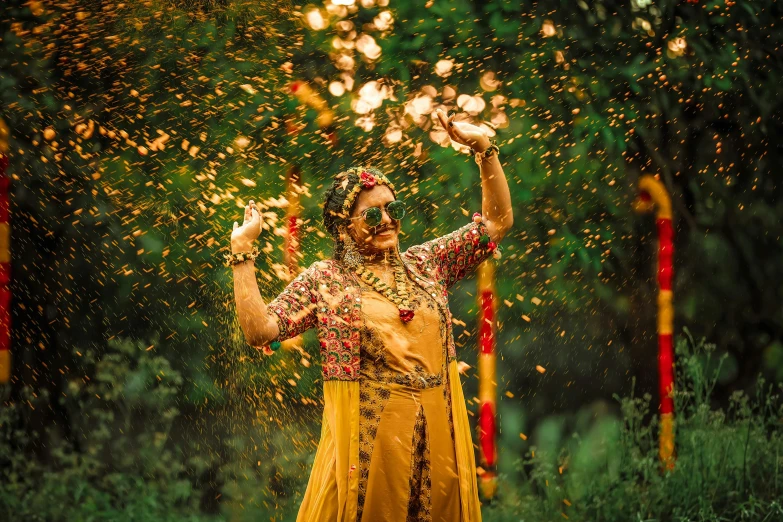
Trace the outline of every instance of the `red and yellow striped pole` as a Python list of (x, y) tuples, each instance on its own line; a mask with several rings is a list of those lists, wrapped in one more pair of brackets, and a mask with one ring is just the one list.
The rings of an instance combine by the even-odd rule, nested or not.
[(288, 270), (290, 280), (298, 275), (299, 269), (299, 217), (301, 212), (300, 197), (298, 187), (300, 183), (301, 175), (300, 169), (298, 165), (294, 165), (289, 169), (287, 181), (287, 196), (288, 204), (287, 209), (286, 224), (287, 228), (286, 232), (284, 250), (284, 258)]
[[(288, 203), (286, 215), (286, 232), (284, 244), (284, 261), (288, 270), (289, 281), (293, 279), (300, 271), (299, 263), (301, 256), (299, 247), (300, 243), (300, 223), (301, 205), (299, 188), (301, 184), (301, 170), (299, 164), (293, 164), (289, 169), (287, 179), (287, 199)], [(316, 110), (318, 114), (316, 121), (321, 129), (329, 128), (334, 120), (334, 114), (329, 107), (326, 101), (305, 82), (300, 80), (292, 83), (290, 87), (291, 92), (297, 99), (301, 103)], [(278, 345), (287, 350), (298, 349), (302, 351), (301, 336), (284, 341)], [(295, 136), (304, 127), (295, 125), (292, 120), (288, 120), (288, 133)], [(336, 135), (332, 130), (328, 135), (330, 147), (336, 146)]]
[(496, 435), (496, 397), (497, 393), (495, 323), (496, 302), (494, 280), (495, 271), (494, 260), (490, 258), (481, 263), (478, 269), (479, 339), (478, 371), (479, 375), (479, 397), (478, 436), (481, 467), (483, 471), (480, 476), (480, 486), (483, 497), (488, 499), (494, 497), (497, 489), (497, 477), (496, 462), (497, 458)]
[[(290, 86), (291, 92), (297, 99), (301, 103), (316, 110), (319, 114), (316, 118), (316, 122), (321, 129), (330, 128), (334, 120), (334, 114), (326, 101), (303, 80), (294, 81)], [(336, 134), (332, 130), (328, 135), (332, 147), (336, 145)]]
[[(287, 199), (288, 203), (286, 215), (286, 234), (284, 240), (284, 248), (283, 252), (284, 262), (287, 268), (289, 281), (296, 277), (299, 272), (299, 219), (301, 208), (300, 203), (299, 192), (295, 189), (300, 182), (300, 170), (298, 164), (294, 164), (289, 168), (287, 180)], [(280, 344), (286, 351), (296, 349), (302, 352), (302, 342), (301, 335), (284, 341)]]
[[(299, 217), (301, 210), (299, 193), (296, 189), (301, 180), (301, 172), (298, 164), (292, 163), (288, 170), (286, 181), (286, 198), (288, 203), (286, 213), (283, 252), (284, 263), (287, 269), (288, 282), (292, 280), (299, 274)], [(275, 350), (281, 346), (287, 351), (296, 349), (303, 353), (301, 335), (283, 341), (278, 344), (274, 343), (270, 346)], [(296, 136), (302, 128), (289, 119), (287, 127), (289, 136)]]
[[(299, 260), (301, 256), (299, 252), (299, 217), (301, 210), (299, 187), (301, 183), (301, 171), (299, 165), (295, 164), (289, 169), (287, 183), (288, 206), (286, 223), (287, 229), (284, 251), (284, 257), (291, 278), (295, 277), (299, 271)], [(334, 114), (326, 101), (303, 80), (298, 80), (291, 83), (290, 90), (299, 102), (318, 111), (316, 122), (321, 129), (329, 129), (334, 120)], [(296, 135), (303, 128), (289, 121), (289, 134)], [(333, 129), (327, 134), (330, 146), (336, 146), (336, 136)]]
[(673, 323), (674, 319), (672, 286), (674, 249), (671, 199), (666, 189), (659, 179), (650, 175), (643, 175), (639, 182), (640, 195), (635, 204), (636, 211), (647, 212), (656, 211), (656, 223), (658, 234), (657, 270), (658, 296), (658, 319), (657, 323), (660, 409), (659, 458), (666, 469), (673, 470), (676, 458), (674, 436), (674, 407), (673, 396), (674, 382)]
[(9, 130), (4, 121), (0, 120), (0, 384), (10, 383), (11, 369), (11, 357), (10, 353), (11, 335), (11, 298), (10, 281), (11, 277), (10, 236), (10, 211), (9, 191), (10, 181), (6, 174), (9, 158)]

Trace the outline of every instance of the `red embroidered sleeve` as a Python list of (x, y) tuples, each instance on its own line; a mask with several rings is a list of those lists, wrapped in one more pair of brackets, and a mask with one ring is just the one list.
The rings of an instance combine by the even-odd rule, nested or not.
[(463, 278), (491, 255), (496, 245), (491, 241), (486, 225), (483, 221), (473, 221), (450, 233), (413, 247), (409, 248), (409, 252), (416, 256), (426, 256), (428, 265), (439, 277), (443, 285), (448, 288)]
[(314, 267), (310, 266), (289, 283), (284, 290), (267, 305), (267, 310), (272, 313), (272, 317), (276, 318), (279, 329), (278, 337), (269, 342), (282, 341), (294, 337), (317, 325), (317, 318), (316, 314), (317, 302), (316, 295), (314, 291)]

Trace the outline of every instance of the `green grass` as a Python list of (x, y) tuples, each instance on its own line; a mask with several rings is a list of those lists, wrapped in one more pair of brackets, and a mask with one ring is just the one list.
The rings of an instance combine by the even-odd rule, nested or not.
[(677, 342), (676, 439), (677, 462), (674, 471), (662, 472), (658, 457), (658, 419), (649, 394), (619, 399), (623, 418), (616, 421), (607, 419), (597, 422), (587, 434), (573, 436), (557, 455), (532, 450), (518, 462), (518, 468), (528, 480), (520, 485), (502, 484), (498, 501), (483, 511), (486, 522), (516, 521), (572, 520), (596, 522), (719, 521), (783, 521), (783, 497), (781, 493), (783, 441), (780, 430), (783, 414), (780, 398), (781, 387), (769, 385), (761, 378), (752, 397), (736, 391), (725, 410), (711, 407), (711, 398), (721, 369), (722, 359), (715, 360), (715, 346), (692, 338), (687, 334)]
[[(26, 391), (22, 400), (0, 407), (0, 519), (33, 521), (100, 520), (167, 521), (247, 520), (294, 521), (312, 461), (311, 445), (293, 443), (304, 433), (317, 433), (317, 426), (306, 421), (285, 423), (260, 435), (256, 425), (243, 423), (238, 416), (233, 429), (214, 425), (222, 433), (210, 442), (201, 431), (178, 433), (183, 414), (178, 407), (183, 385), (181, 376), (163, 359), (130, 342), (114, 342), (100, 360), (85, 352), (85, 371), (94, 377), (88, 381), (73, 381), (59, 405), (71, 414), (70, 435), (58, 425), (35, 431), (36, 409), (49, 403), (46, 396)], [(724, 409), (714, 407), (711, 398), (723, 365), (714, 345), (692, 339), (687, 330), (677, 343), (676, 439), (677, 459), (674, 471), (663, 472), (658, 460), (658, 420), (650, 394), (618, 398), (621, 415), (598, 418), (583, 433), (574, 434), (554, 450), (533, 448), (517, 458), (513, 474), (500, 475), (497, 498), (482, 507), (485, 522), (571, 520), (595, 522), (712, 521), (783, 521), (781, 483), (783, 407), (780, 400), (781, 387), (760, 381), (751, 395), (736, 391)]]

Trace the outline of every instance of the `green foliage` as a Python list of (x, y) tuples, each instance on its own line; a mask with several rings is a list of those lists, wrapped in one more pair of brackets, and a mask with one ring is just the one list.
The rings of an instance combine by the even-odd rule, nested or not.
[[(545, 519), (659, 519), (778, 518), (777, 482), (757, 477), (777, 477), (779, 438), (770, 412), (732, 392), (750, 388), (760, 371), (777, 382), (783, 377), (782, 205), (777, 138), (783, 130), (781, 3), (770, 0), (724, 2), (626, 1), (356, 2), (355, 7), (323, 8), (324, 29), (309, 29), (305, 14), (317, 4), (271, 0), (184, 0), (44, 2), (7, 0), (0, 10), (0, 115), (11, 128), (11, 160), (14, 383), (11, 402), (2, 408), (2, 507), (26, 520), (95, 519), (183, 519), (221, 510), (230, 518), (293, 520), (318, 435), (319, 349), (311, 332), (300, 349), (263, 358), (245, 344), (233, 314), (231, 275), (218, 262), (234, 221), (249, 198), (262, 202), (266, 227), (260, 241), (259, 284), (266, 299), (282, 289), (281, 252), (286, 172), (294, 164), (302, 169), (302, 265), (330, 254), (330, 243), (318, 226), (320, 195), (331, 174), (353, 162), (373, 163), (387, 170), (410, 202), (403, 247), (451, 230), (481, 206), (479, 174), (473, 162), (434, 141), (432, 118), (405, 111), (407, 104), (425, 93), (436, 107), (460, 108), (459, 96), (480, 97), (486, 105), (473, 119), (494, 122), (515, 209), (515, 229), (503, 242), (499, 271), (499, 386), (501, 398), (504, 456), (526, 447), (515, 433), (530, 430), (540, 450), (507, 472), (502, 504), (487, 509), (494, 520)], [(676, 322), (720, 342), (720, 351), (680, 352), (679, 466), (672, 475), (658, 476), (655, 452), (656, 422), (645, 396), (624, 400), (622, 422), (612, 418), (601, 401), (626, 390), (634, 374), (642, 391), (655, 388), (655, 235), (652, 219), (631, 213), (640, 173), (657, 173), (672, 195), (676, 229), (675, 282)], [(468, 280), (451, 297), (461, 358), (473, 363), (475, 295)], [(319, 129), (316, 111), (298, 102), (288, 89), (294, 80), (307, 80), (335, 113), (331, 129)], [(392, 93), (367, 115), (354, 110), (362, 87), (375, 80)], [(382, 51), (374, 60), (356, 50), (355, 39), (370, 35)], [(454, 62), (448, 75), (435, 72), (440, 59)], [(385, 11), (394, 19), (385, 29), (374, 22)], [(710, 396), (726, 407), (725, 415), (709, 407)], [(475, 396), (476, 379), (467, 379), (466, 397)], [(330, 94), (330, 82), (341, 82), (345, 94)]]
[[(312, 465), (318, 422), (306, 415), (288, 416), (283, 422), (243, 415), (241, 404), (232, 404), (235, 424), (220, 456), (206, 457), (201, 441), (183, 440), (175, 434), (184, 417), (175, 404), (183, 381), (167, 361), (141, 344), (117, 340), (100, 360), (89, 350), (77, 355), (84, 368), (95, 366), (95, 379), (71, 382), (68, 394), (56, 402), (83, 417), (72, 433), (49, 433), (47, 449), (30, 436), (36, 408), (47, 401), (30, 393), (0, 410), (0, 514), (8, 520), (256, 520), (271, 517), (277, 521), (293, 521)], [(688, 332), (677, 344), (678, 374), (676, 437), (677, 461), (673, 472), (663, 472), (658, 459), (658, 423), (649, 394), (618, 399), (621, 416), (601, 415), (569, 437), (563, 420), (556, 416), (540, 424), (534, 442), (514, 464), (514, 473), (500, 473), (498, 497), (483, 507), (485, 521), (549, 520), (618, 521), (718, 521), (777, 520), (783, 513), (780, 470), (783, 460), (781, 387), (769, 386), (762, 378), (753, 397), (737, 392), (726, 409), (712, 407), (712, 390), (722, 370), (713, 360), (716, 346), (692, 338)], [(220, 498), (220, 514), (205, 515), (215, 498)], [(30, 456), (45, 449), (49, 454), (48, 464)], [(203, 426), (212, 429), (216, 419), (210, 417)]]
[(575, 434), (561, 445), (549, 449), (534, 445), (517, 464), (526, 480), (517, 486), (501, 477), (499, 501), (484, 511), (486, 521), (531, 520), (628, 521), (709, 521), (778, 520), (783, 514), (783, 494), (781, 470), (783, 463), (783, 415), (782, 386), (769, 386), (763, 378), (758, 381), (755, 394), (751, 396), (738, 392), (733, 395), (727, 409), (712, 407), (712, 391), (720, 376), (720, 364), (712, 364), (716, 347), (702, 340), (695, 341), (688, 331), (677, 343), (678, 368), (676, 399), (676, 464), (673, 471), (663, 471), (658, 456), (658, 419), (649, 394), (619, 399), (622, 414), (619, 420), (599, 418), (585, 434)]
[[(66, 393), (57, 399), (38, 395), (28, 388), (24, 389), (19, 400), (5, 405), (0, 410), (0, 513), (4, 520), (55, 521), (125, 520), (134, 521), (172, 520), (205, 521), (214, 519), (201, 512), (197, 478), (212, 464), (201, 455), (186, 453), (192, 446), (188, 441), (176, 440), (172, 430), (179, 415), (177, 400), (182, 391), (183, 379), (166, 359), (147, 350), (144, 343), (110, 340), (107, 352), (99, 359), (92, 349), (74, 352), (75, 360), (94, 377), (70, 380)], [(43, 434), (31, 429), (36, 421), (36, 410), (51, 401), (72, 420), (68, 433), (50, 425)]]
[[(280, 270), (286, 172), (294, 163), (303, 170), (302, 266), (329, 255), (331, 246), (317, 222), (323, 186), (339, 168), (355, 162), (377, 163), (397, 180), (412, 211), (404, 226), (403, 247), (446, 232), (481, 206), (478, 171), (472, 162), (433, 141), (431, 115), (405, 112), (410, 101), (425, 94), (437, 105), (459, 109), (461, 96), (481, 98), (485, 107), (471, 118), (495, 123), (515, 207), (515, 229), (503, 242), (497, 290), (510, 305), (499, 308), (508, 360), (507, 388), (519, 397), (536, 391), (565, 403), (594, 400), (628, 386), (625, 370), (641, 375), (654, 361), (654, 235), (651, 220), (631, 213), (639, 172), (658, 173), (672, 194), (676, 221), (675, 286), (677, 321), (718, 340), (734, 360), (749, 360), (720, 384), (749, 387), (759, 367), (773, 375), (776, 346), (783, 341), (781, 304), (780, 270), (781, 200), (773, 169), (781, 160), (770, 138), (781, 131), (781, 98), (775, 94), (783, 73), (776, 51), (781, 46), (780, 5), (770, 0), (703, 7), (685, 2), (494, 2), (378, 3), (322, 9), (325, 29), (311, 30), (305, 16), (316, 4), (269, 0), (40, 3), (12, 0), (3, 5), (0, 110), (11, 131), (13, 216), (13, 263), (17, 320), (30, 328), (15, 344), (18, 365), (44, 369), (42, 380), (57, 388), (61, 362), (54, 347), (126, 334), (161, 336), (158, 351), (167, 353), (187, 384), (224, 381), (234, 361), (225, 356), (231, 282), (218, 257), (244, 204), (252, 197), (263, 204), (267, 226), (259, 244), (268, 255), (258, 261), (262, 294), (268, 299), (283, 287)], [(332, 127), (320, 129), (313, 109), (298, 102), (288, 89), (294, 80), (307, 80), (335, 114)], [(354, 106), (368, 82), (380, 82), (390, 93), (377, 109), (359, 115)], [(452, 304), (455, 316), (466, 322), (476, 308), (467, 283), (456, 289)], [(372, 37), (382, 52), (372, 60), (355, 49), (356, 38)], [(457, 328), (460, 346), (471, 346), (473, 327)], [(533, 369), (538, 363), (559, 377), (540, 380)], [(439, 60), (454, 62), (448, 74), (435, 72)], [(33, 339), (50, 339), (50, 350), (40, 350)], [(330, 93), (330, 82), (343, 84), (344, 95)], [(385, 12), (392, 20), (385, 26), (375, 22)], [(333, 131), (338, 141), (334, 148), (324, 133)], [(55, 297), (67, 298), (66, 305), (51, 307)], [(542, 400), (535, 416), (544, 415), (548, 403)], [(57, 258), (56, 270), (40, 270)]]

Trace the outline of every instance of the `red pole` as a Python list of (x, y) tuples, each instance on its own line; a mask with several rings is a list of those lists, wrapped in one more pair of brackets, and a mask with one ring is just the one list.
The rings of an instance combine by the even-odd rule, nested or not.
[(494, 263), (492, 259), (488, 259), (478, 266), (479, 342), (478, 371), (479, 375), (479, 398), (480, 402), (478, 422), (479, 453), (482, 470), (480, 477), (480, 485), (483, 496), (488, 499), (494, 498), (497, 487), (496, 405), (497, 397), (495, 314), (496, 308), (496, 301), (494, 280), (495, 276)]
[(674, 247), (673, 240), (672, 210), (670, 198), (663, 184), (654, 176), (646, 175), (641, 177), (639, 183), (640, 195), (635, 204), (637, 211), (647, 212), (655, 210), (658, 235), (657, 270), (658, 296), (658, 319), (657, 323), (658, 341), (658, 361), (660, 408), (659, 457), (663, 465), (670, 470), (674, 468), (676, 457), (675, 448), (674, 417), (675, 412), (673, 399), (674, 381), (673, 321), (674, 317), (672, 284)]
[(300, 214), (300, 197), (297, 188), (301, 181), (299, 165), (295, 164), (289, 169), (287, 183), (287, 195), (288, 203), (286, 220), (287, 230), (285, 241), (284, 257), (288, 270), (289, 278), (292, 279), (299, 273), (299, 230), (298, 221)]
[[(301, 182), (301, 170), (298, 164), (294, 164), (288, 171), (288, 190), (287, 233), (284, 254), (290, 277), (293, 278), (299, 271), (299, 232), (298, 220), (301, 212), (300, 197), (297, 189)], [(292, 82), (289, 89), (299, 102), (318, 111), (317, 123), (322, 130), (329, 129), (334, 119), (334, 115), (327, 102), (303, 80)], [(295, 135), (299, 133), (302, 128), (289, 121), (288, 128), (289, 134)], [(336, 135), (333, 130), (328, 133), (330, 147), (336, 147)]]
[[(287, 213), (287, 231), (284, 250), (284, 258), (289, 271), (289, 275), (292, 279), (299, 272), (299, 230), (298, 221), (301, 210), (300, 197), (297, 188), (301, 183), (301, 171), (298, 164), (294, 164), (289, 170), (288, 177), (287, 197), (289, 203)], [(334, 115), (326, 101), (303, 80), (291, 82), (290, 91), (300, 103), (314, 109), (318, 112), (317, 123), (321, 129), (329, 129), (334, 119)], [(288, 124), (288, 133), (294, 135), (298, 134), (303, 127), (295, 125), (291, 120)], [(336, 136), (333, 131), (328, 134), (330, 146), (336, 147)]]
[(11, 278), (10, 235), (9, 191), (10, 181), (6, 174), (9, 161), (8, 155), (9, 149), (9, 130), (5, 123), (0, 119), (0, 384), (10, 383), (11, 367), (10, 345), (11, 341), (11, 312), (10, 308), (11, 300), (10, 282)]
[[(298, 273), (300, 269), (299, 264), (300, 254), (299, 247), (300, 231), (299, 222), (301, 210), (300, 195), (297, 189), (301, 184), (301, 170), (298, 164), (293, 164), (289, 169), (287, 179), (287, 196), (288, 204), (286, 218), (286, 233), (283, 254), (285, 263), (288, 269), (289, 280), (293, 279)], [(297, 99), (301, 103), (318, 111), (317, 122), (321, 129), (326, 129), (333, 123), (334, 115), (326, 101), (322, 98), (304, 81), (295, 81), (290, 86), (290, 91)], [(282, 346), (287, 349), (299, 348), (301, 352), (301, 338), (297, 337), (283, 342), (275, 342), (262, 349), (263, 353), (270, 355)], [(298, 134), (304, 126), (295, 124), (292, 120), (287, 120), (287, 130), (289, 134), (294, 135)], [(333, 131), (328, 134), (330, 147), (336, 147), (336, 135)]]

